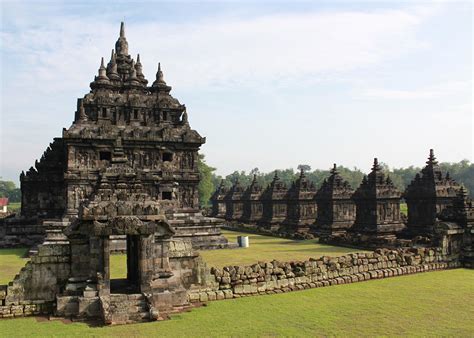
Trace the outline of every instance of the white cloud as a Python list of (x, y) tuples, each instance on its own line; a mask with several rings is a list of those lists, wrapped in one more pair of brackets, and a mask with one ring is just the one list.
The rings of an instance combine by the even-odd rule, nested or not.
[[(200, 22), (182, 25), (147, 22), (127, 26), (127, 35), (131, 54), (141, 53), (146, 75), (152, 80), (156, 71), (156, 64), (159, 60), (164, 64), (165, 74), (171, 85), (190, 86), (229, 85), (248, 82), (269, 81), (282, 78), (290, 81), (322, 76), (329, 73), (352, 71), (379, 63), (424, 46), (416, 38), (414, 31), (423, 18), (416, 10), (412, 13), (394, 10), (385, 10), (370, 12), (331, 12), (300, 14), (275, 15), (245, 20), (218, 21)], [(99, 65), (100, 56), (108, 57), (118, 35), (118, 23), (106, 23), (90, 18), (85, 19), (57, 17), (39, 27), (26, 27), (20, 32), (1, 32), (5, 53), (11, 53), (25, 60), (25, 66), (17, 72), (18, 82), (24, 85), (41, 83), (43, 91), (61, 91), (67, 89), (83, 88), (85, 83), (90, 82)]]

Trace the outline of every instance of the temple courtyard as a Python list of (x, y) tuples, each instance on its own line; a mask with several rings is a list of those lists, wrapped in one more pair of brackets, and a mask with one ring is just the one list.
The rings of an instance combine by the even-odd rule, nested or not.
[[(137, 324), (104, 327), (61, 319), (49, 320), (43, 317), (21, 318), (0, 321), (1, 336), (50, 336), (53, 331), (55, 336), (185, 336), (273, 336), (277, 335), (294, 336), (328, 336), (332, 335), (351, 336), (371, 335), (452, 336), (466, 337), (474, 335), (472, 320), (474, 316), (474, 297), (466, 295), (474, 295), (474, 271), (466, 269), (445, 270), (330, 287), (257, 297), (249, 297), (209, 303), (205, 306), (192, 309), (191, 312), (172, 315), (171, 320)], [(209, 266), (220, 266), (235, 264), (249, 264), (259, 261), (278, 259), (287, 261), (307, 259), (324, 255), (336, 256), (355, 251), (351, 249), (320, 244), (315, 240), (297, 241), (253, 234), (223, 231), (229, 242), (235, 242), (238, 235), (250, 235), (250, 248), (202, 251), (201, 255)], [(26, 261), (23, 257), (27, 249), (2, 249), (0, 253), (0, 283), (7, 283)], [(120, 278), (125, 275), (125, 255), (113, 255), (111, 265), (113, 278)]]

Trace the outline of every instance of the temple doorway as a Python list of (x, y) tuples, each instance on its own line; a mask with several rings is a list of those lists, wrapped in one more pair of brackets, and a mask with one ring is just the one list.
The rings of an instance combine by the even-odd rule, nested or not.
[(126, 254), (114, 255), (110, 255), (110, 289), (111, 293), (130, 294), (140, 293), (140, 270), (139, 266), (140, 258), (140, 236), (134, 235), (126, 235)]

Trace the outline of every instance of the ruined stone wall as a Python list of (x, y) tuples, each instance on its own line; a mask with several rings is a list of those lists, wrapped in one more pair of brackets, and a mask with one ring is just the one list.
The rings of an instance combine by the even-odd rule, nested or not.
[(59, 293), (60, 289), (65, 283), (70, 274), (70, 257), (68, 245), (50, 245), (46, 244), (39, 247), (38, 254), (32, 257), (31, 260), (21, 270), (14, 280), (7, 285), (0, 285), (0, 318), (4, 318), (52, 313), (56, 299), (56, 295)]
[(459, 267), (460, 263), (443, 254), (440, 248), (412, 248), (394, 250), (380, 249), (367, 253), (355, 253), (337, 257), (330, 257), (324, 256), (318, 259), (311, 259), (307, 261), (287, 262), (261, 262), (248, 266), (229, 266), (222, 268), (212, 268), (210, 281), (198, 289), (189, 290), (188, 295), (190, 302), (202, 302), (212, 300), (228, 299), (254, 295), (271, 294), (349, 283), (429, 271)]
[(42, 224), (37, 224), (30, 219), (26, 219), (18, 221), (15, 218), (15, 222), (10, 222), (11, 218), (0, 219), (0, 248), (26, 247), (30, 247), (43, 242), (45, 235), (45, 231)]

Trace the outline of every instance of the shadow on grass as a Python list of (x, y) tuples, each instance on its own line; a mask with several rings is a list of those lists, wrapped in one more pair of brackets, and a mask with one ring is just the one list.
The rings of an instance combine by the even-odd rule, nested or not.
[(27, 255), (29, 248), (10, 248), (6, 249), (0, 249), (0, 256), (16, 256), (19, 258), (27, 258)]

